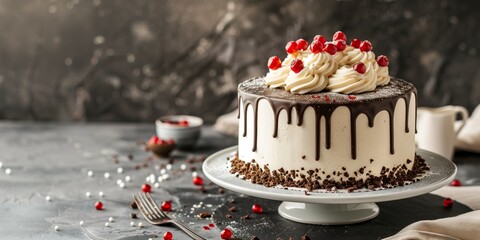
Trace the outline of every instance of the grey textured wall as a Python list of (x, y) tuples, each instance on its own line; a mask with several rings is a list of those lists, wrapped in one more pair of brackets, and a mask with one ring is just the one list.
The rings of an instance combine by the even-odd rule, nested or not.
[(372, 40), (376, 54), (387, 54), (390, 58), (390, 74), (413, 82), (419, 90), (420, 104), (432, 106), (447, 104), (460, 104), (472, 109), (480, 102), (480, 1), (292, 1), (270, 0), (265, 1), (181, 0), (162, 1), (51, 0), (0, 0), (0, 119), (100, 121), (151, 121), (161, 115), (176, 113), (188, 113), (201, 116), (211, 122), (219, 115), (235, 108), (236, 85), (243, 80), (266, 73), (266, 61), (270, 55), (284, 56), (284, 45), (288, 40), (300, 38), (311, 39), (316, 33), (329, 36), (338, 30), (343, 30), (347, 35)]

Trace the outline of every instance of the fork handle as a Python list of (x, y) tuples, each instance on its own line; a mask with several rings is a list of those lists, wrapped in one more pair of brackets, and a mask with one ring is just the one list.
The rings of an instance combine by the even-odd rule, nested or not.
[(171, 223), (175, 225), (182, 230), (189, 236), (193, 238), (195, 240), (206, 240), (206, 239), (202, 237), (183, 224), (180, 222), (176, 220), (171, 220)]

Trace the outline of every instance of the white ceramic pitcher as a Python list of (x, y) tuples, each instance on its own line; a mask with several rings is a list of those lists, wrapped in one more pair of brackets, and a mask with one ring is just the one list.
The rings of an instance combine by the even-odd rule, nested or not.
[[(449, 106), (451, 105), (437, 108), (428, 108), (422, 107), (417, 109), (417, 127), (416, 142), (418, 147), (438, 154), (452, 161), (454, 150), (454, 145), (458, 134), (465, 124), (468, 117), (468, 112), (464, 107), (458, 106)], [(461, 124), (456, 128), (454, 127), (457, 114), (460, 114), (461, 118)]]

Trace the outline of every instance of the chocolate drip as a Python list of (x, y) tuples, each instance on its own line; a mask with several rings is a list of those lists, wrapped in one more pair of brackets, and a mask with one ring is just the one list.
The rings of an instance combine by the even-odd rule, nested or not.
[[(373, 128), (375, 116), (382, 111), (387, 111), (389, 118), (389, 127), (390, 153), (394, 155), (394, 111), (399, 99), (402, 98), (405, 102), (406, 109), (405, 132), (409, 133), (408, 121), (409, 109), (412, 91), (416, 95), (416, 89), (410, 84), (398, 79), (392, 79), (390, 89), (383, 87), (384, 91), (392, 91), (391, 89), (397, 90), (397, 92), (391, 93), (385, 97), (377, 96), (377, 92), (381, 92), (382, 87), (375, 92), (361, 94), (366, 98), (353, 101), (346, 100), (346, 96), (342, 94), (330, 93), (318, 93), (330, 97), (326, 98), (334, 101), (324, 102), (317, 99), (324, 99), (318, 95), (312, 94), (304, 95), (300, 96), (291, 94), (286, 97), (281, 95), (279, 91), (286, 92), (283, 90), (265, 88), (262, 78), (246, 81), (256, 83), (255, 88), (242, 89), (242, 85), (239, 86), (239, 92), (238, 103), (243, 100), (244, 122), (244, 129), (243, 136), (245, 137), (247, 133), (247, 110), (249, 105), (253, 107), (254, 134), (252, 151), (256, 151), (257, 147), (257, 137), (258, 105), (260, 100), (264, 99), (268, 101), (274, 113), (274, 127), (273, 136), (275, 139), (278, 135), (279, 116), (281, 111), (285, 109), (287, 116), (287, 124), (291, 124), (292, 112), (294, 107), (297, 117), (297, 126), (303, 125), (303, 117), (305, 112), (308, 107), (312, 107), (315, 113), (315, 144), (316, 150), (315, 159), (319, 161), (320, 155), (321, 129), (320, 124), (322, 116), (325, 120), (325, 145), (326, 149), (330, 149), (331, 145), (331, 116), (337, 107), (344, 106), (348, 108), (350, 112), (351, 150), (352, 159), (356, 159), (357, 155), (356, 130), (356, 120), (360, 114), (365, 114), (368, 120), (368, 126)], [(300, 98), (301, 101), (287, 98)], [(238, 119), (240, 116), (240, 108), (238, 114)], [(257, 82), (261, 82), (259, 86)]]

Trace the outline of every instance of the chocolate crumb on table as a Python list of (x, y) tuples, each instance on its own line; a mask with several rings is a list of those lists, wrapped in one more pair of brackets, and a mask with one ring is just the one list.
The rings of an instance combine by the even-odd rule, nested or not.
[(311, 239), (306, 233), (304, 236), (303, 235), (301, 239), (304, 240), (311, 240)]
[(241, 219), (251, 219), (250, 215), (246, 214), (248, 215), (241, 216)]
[(250, 239), (253, 240), (261, 240), (256, 236), (254, 236)]
[(202, 212), (198, 214), (198, 218), (199, 217), (203, 219), (206, 218), (209, 218), (213, 215), (211, 213), (207, 212)]
[(237, 210), (235, 206), (233, 206), (228, 209), (230, 212), (236, 212)]
[(130, 205), (132, 209), (138, 209), (137, 203), (134, 201), (132, 201)]
[(131, 218), (133, 219), (137, 219), (138, 218), (136, 213), (131, 213)]

